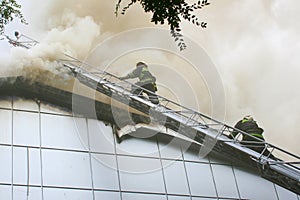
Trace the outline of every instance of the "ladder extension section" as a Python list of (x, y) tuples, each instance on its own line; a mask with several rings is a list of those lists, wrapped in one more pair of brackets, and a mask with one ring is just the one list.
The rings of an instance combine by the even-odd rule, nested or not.
[(35, 40), (27, 36), (22, 34), (20, 36), (19, 32), (15, 32), (15, 35), (16, 39), (13, 39), (6, 35), (5, 36), (9, 43), (15, 47), (21, 47), (26, 49), (30, 49), (31, 48), (37, 44), (38, 44), (38, 41)]
[[(95, 67), (69, 56), (66, 55), (68, 59), (60, 60), (63, 66), (71, 70), (76, 78), (83, 84), (126, 104), (150, 116), (151, 120), (161, 124), (199, 143), (203, 146), (208, 146), (212, 152), (224, 156), (237, 163), (243, 163), (258, 171), (261, 176), (281, 186), (300, 195), (300, 170), (299, 166), (300, 162), (300, 157), (290, 153), (280, 148), (261, 140), (243, 145), (239, 139), (239, 135), (246, 135), (251, 136), (245, 133), (201, 113), (185, 107), (163, 97), (158, 95), (159, 104), (153, 104), (141, 94), (133, 94), (130, 92), (132, 87), (140, 87), (127, 81), (121, 80), (116, 76), (107, 72), (96, 70), (96, 72), (91, 72)], [(277, 154), (286, 159), (290, 159), (292, 161), (285, 161), (282, 159), (270, 159), (271, 154), (266, 154), (267, 151), (277, 156)], [(252, 151), (251, 146), (262, 145), (266, 147), (260, 152)], [(227, 138), (234, 129), (239, 132), (235, 139)]]
[[(90, 65), (68, 55), (65, 55), (67, 58), (58, 60), (62, 66), (69, 69), (73, 74), (75, 78), (85, 85), (132, 107), (150, 116), (151, 120), (175, 131), (195, 141), (203, 147), (205, 156), (210, 151), (214, 153), (230, 160), (235, 163), (243, 164), (258, 171), (262, 177), (291, 191), (300, 195), (300, 157), (259, 139), (255, 142), (247, 142), (247, 144), (242, 143), (239, 136), (245, 135), (251, 136), (247, 134), (197, 111), (192, 110), (166, 98), (159, 96), (159, 104), (153, 104), (141, 94), (131, 94), (131, 87), (139, 87), (127, 81), (121, 80), (116, 76), (105, 71), (101, 71)], [(24, 35), (20, 35), (16, 31), (15, 35), (18, 40), (14, 40), (6, 36), (10, 44), (28, 49), (37, 44), (38, 42)], [(227, 138), (233, 130), (238, 131), (238, 136), (234, 139)], [(262, 150), (258, 152), (250, 149), (258, 145), (263, 146)], [(273, 160), (271, 154), (277, 157)], [(21, 37), (28, 40), (21, 41)]]

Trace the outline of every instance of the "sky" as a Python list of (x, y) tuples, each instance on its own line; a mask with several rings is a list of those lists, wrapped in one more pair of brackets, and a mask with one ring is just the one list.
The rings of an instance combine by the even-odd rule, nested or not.
[[(158, 78), (160, 93), (188, 105), (194, 106), (202, 112), (209, 113), (212, 102), (221, 104), (225, 106), (222, 120), (231, 125), (250, 113), (265, 131), (264, 135), (267, 141), (300, 156), (300, 150), (298, 143), (300, 139), (299, 131), (300, 92), (298, 88), (300, 84), (300, 57), (296, 54), (300, 53), (300, 25), (298, 21), (299, 17), (300, 2), (296, 0), (286, 1), (282, 0), (248, 1), (231, 0), (223, 1), (212, 0), (210, 5), (196, 12), (200, 19), (208, 23), (207, 29), (202, 29), (184, 21), (181, 24), (183, 34), (187, 42), (193, 41), (206, 52), (208, 61), (212, 63), (219, 75), (225, 97), (212, 101), (210, 98), (209, 87), (218, 81), (201, 71), (200, 75), (194, 72), (189, 62), (189, 52), (197, 53), (199, 49), (193, 49), (193, 45), (188, 46), (187, 53), (180, 53), (173, 49), (176, 45), (171, 37), (159, 39), (143, 32), (148, 41), (159, 47), (163, 43), (172, 46), (172, 51), (168, 52), (157, 49), (136, 49), (116, 58), (112, 61), (104, 58), (113, 58), (114, 53), (132, 44), (131, 37), (135, 37), (137, 43), (142, 47), (145, 40), (140, 39), (141, 30), (136, 37), (129, 34), (135, 34), (137, 29), (154, 28), (168, 30), (168, 26), (155, 26), (150, 21), (150, 15), (143, 12), (139, 5), (135, 5), (124, 15), (115, 16), (114, 11), (116, 1), (81, 0), (46, 0), (42, 2), (37, 0), (25, 1), (18, 1), (22, 6), (23, 13), (29, 25), (23, 25), (16, 21), (7, 26), (5, 34), (13, 36), (15, 29), (39, 41), (40, 45), (29, 51), (22, 49), (11, 48), (3, 39), (0, 43), (2, 65), (0, 72), (2, 76), (9, 74), (21, 74), (37, 79), (51, 81), (49, 77), (43, 76), (43, 70), (49, 70), (61, 77), (63, 73), (55, 66), (55, 60), (60, 56), (61, 52), (67, 53), (77, 58), (95, 62), (95, 66), (111, 63), (111, 67), (104, 68), (117, 75), (122, 75), (131, 70), (138, 58), (152, 64), (151, 66)], [(110, 47), (97, 58), (96, 50), (117, 41), (119, 36), (123, 39), (128, 36), (128, 41), (124, 40)], [(183, 84), (175, 84), (180, 78)]]

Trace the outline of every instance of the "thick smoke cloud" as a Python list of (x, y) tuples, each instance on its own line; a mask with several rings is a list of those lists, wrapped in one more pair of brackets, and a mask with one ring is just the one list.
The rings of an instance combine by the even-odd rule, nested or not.
[[(107, 1), (90, 0), (85, 2), (77, 0), (58, 1), (58, 0), (40, 2), (36, 0), (29, 2), (23, 2), (24, 13), (27, 17), (31, 31), (24, 32), (38, 40), (39, 44), (29, 50), (25, 50), (21, 48), (17, 48), (11, 49), (11, 59), (10, 63), (5, 65), (1, 70), (3, 75), (22, 75), (35, 80), (51, 83), (52, 78), (49, 78), (49, 74), (53, 74), (53, 76), (63, 76), (61, 68), (57, 66), (56, 60), (62, 58), (62, 54), (67, 54), (82, 60), (87, 56), (95, 45), (104, 38), (108, 36), (121, 31), (137, 24), (144, 25), (146, 20), (143, 17), (139, 18), (134, 17), (137, 14), (141, 14), (141, 9), (134, 8), (132, 13), (125, 16), (118, 20), (115, 15), (115, 3)], [(34, 8), (35, 12), (31, 12)], [(134, 18), (136, 20), (130, 20)], [(110, 51), (113, 53), (113, 49)], [(136, 10), (140, 12), (135, 12)]]
[(63, 54), (67, 54), (77, 58), (84, 58), (92, 47), (94, 41), (100, 34), (100, 25), (90, 16), (77, 16), (77, 13), (65, 7), (59, 14), (53, 15), (49, 15), (44, 23), (49, 24), (45, 28), (40, 37), (39, 43), (35, 46), (28, 50), (19, 47), (11, 49), (11, 60), (7, 68), (8, 74), (17, 75), (22, 75), (33, 80), (37, 80), (51, 84), (61, 84), (63, 83), (53, 81), (53, 78), (58, 77), (65, 78), (61, 80), (69, 81), (69, 77), (65, 75), (67, 73), (58, 64), (57, 60), (63, 58)]
[[(203, 30), (187, 23), (182, 24), (183, 33), (204, 47), (216, 65), (223, 80), (226, 94), (226, 122), (233, 124), (245, 115), (252, 114), (258, 122), (265, 130), (265, 136), (267, 141), (300, 155), (300, 150), (298, 146), (299, 136), (297, 132), (299, 126), (300, 94), (296, 87), (300, 84), (299, 76), (300, 72), (299, 63), (300, 42), (299, 38), (300, 26), (298, 22), (300, 3), (295, 0), (287, 2), (283, 0), (273, 1), (241, 1), (232, 0), (228, 1), (211, 1), (211, 5), (198, 14), (208, 22), (208, 28)], [(43, 79), (44, 71), (50, 71), (56, 76), (63, 74), (54, 62), (64, 52), (83, 60), (97, 44), (106, 38), (122, 31), (134, 28), (151, 26), (149, 16), (143, 12), (138, 5), (133, 6), (125, 16), (120, 16), (116, 18), (114, 13), (116, 1), (82, 0), (56, 0), (42, 1), (34, 0), (24, 3), (25, 13), (34, 7), (36, 11), (28, 15), (30, 25), (35, 32), (33, 36), (42, 42), (32, 50), (14, 49), (12, 53), (13, 61), (10, 66), (11, 71), (16, 72), (14, 67), (18, 68), (17, 72), (27, 76)], [(163, 66), (183, 67), (172, 62), (177, 60), (156, 52), (150, 57), (144, 57), (144, 60), (154, 63), (159, 63)], [(121, 60), (127, 67), (125, 71), (130, 69), (134, 59)], [(203, 95), (202, 91), (197, 90), (197, 95)], [(202, 97), (203, 102), (210, 101)], [(115, 69), (114, 73), (122, 74)], [(113, 49), (109, 49), (109, 53), (113, 53)], [(162, 74), (160, 78), (165, 78)]]

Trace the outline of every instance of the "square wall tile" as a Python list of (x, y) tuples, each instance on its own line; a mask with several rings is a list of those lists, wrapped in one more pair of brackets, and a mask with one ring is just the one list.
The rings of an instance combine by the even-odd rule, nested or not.
[(269, 181), (266, 180), (250, 171), (247, 170), (243, 168), (234, 167), (234, 171), (236, 176), (239, 192), (240, 191), (241, 198), (249, 199), (253, 200), (270, 199), (277, 199), (277, 196), (275, 191), (274, 184)]
[(164, 195), (160, 195), (148, 194), (144, 194), (128, 193), (122, 193), (122, 200), (167, 200), (167, 197)]
[(2, 146), (0, 146), (0, 161), (1, 165), (0, 166), (0, 183), (8, 183), (8, 184), (12, 183), (12, 147)]
[(13, 143), (12, 142), (12, 111), (10, 110), (6, 110), (0, 109), (0, 122), (1, 130), (0, 139), (0, 143), (9, 144)]
[(42, 188), (30, 187), (14, 186), (13, 189), (13, 199), (23, 200), (21, 199), (32, 200), (41, 200), (42, 198)]
[(176, 160), (182, 160), (183, 158), (182, 156), (181, 145), (185, 142), (181, 140), (183, 139), (179, 139), (175, 137), (170, 137), (163, 135), (157, 135), (159, 147), (161, 158), (173, 159)]
[(107, 153), (115, 153), (114, 138), (111, 126), (106, 126), (103, 122), (96, 120), (92, 119), (88, 119), (88, 129), (90, 145), (90, 149), (92, 152)]
[(24, 184), (26, 185), (29, 180), (29, 184), (36, 185), (41, 185), (41, 170), (40, 153), (39, 149), (34, 149), (19, 147), (14, 147), (13, 150), (13, 180), (14, 184)]
[(141, 158), (122, 156), (118, 156), (118, 164), (120, 171), (120, 175), (121, 189), (127, 191), (155, 192), (160, 193), (165, 193), (165, 189), (164, 185), (163, 176), (161, 168), (161, 164), (159, 159), (145, 158)]
[(212, 165), (213, 174), (215, 181), (217, 189), (218, 194), (220, 197), (239, 198), (239, 196), (237, 186), (234, 175), (232, 167), (227, 165)]
[(39, 121), (39, 114), (37, 113), (26, 112), (20, 111), (14, 111), (13, 114), (13, 143), (17, 145), (40, 146)]
[(184, 164), (182, 161), (164, 160), (163, 159), (162, 164), (164, 168), (164, 172), (166, 184), (167, 192), (169, 194), (179, 194), (188, 195), (190, 194), (189, 190), (188, 185)]
[(168, 199), (169, 200), (191, 200), (191, 197), (187, 196), (170, 196), (169, 194)]
[(124, 140), (119, 144), (116, 145), (117, 152), (118, 154), (127, 155), (143, 156), (148, 157), (152, 157), (159, 158), (158, 146), (157, 144), (156, 137), (148, 138), (140, 138), (137, 136), (133, 137), (129, 137)]
[(115, 192), (99, 191), (95, 191), (95, 200), (121, 200), (121, 196), (120, 192)]
[(200, 162), (209, 163), (209, 158), (208, 156), (202, 157), (200, 154), (201, 148), (202, 147), (197, 144), (191, 144), (191, 145), (187, 147), (189, 148), (182, 149), (183, 153), (184, 160), (189, 161)]
[(216, 192), (214, 184), (213, 179), (212, 173), (209, 164), (198, 163), (186, 162), (186, 166), (191, 193), (192, 195), (201, 196), (215, 197), (216, 196)]
[(298, 195), (280, 186), (276, 185), (275, 184), (276, 189), (279, 199), (280, 200), (298, 200), (297, 196)]
[(92, 154), (92, 162), (93, 178), (94, 188), (98, 189), (119, 190), (119, 183), (117, 167), (115, 155), (110, 155)]
[(71, 152), (52, 150), (42, 150), (43, 176), (43, 184), (47, 186), (53, 186), (74, 187), (91, 188), (92, 186), (89, 155), (88, 153), (83, 153)]
[(67, 189), (49, 188), (44, 188), (43, 197), (44, 195), (44, 200), (93, 200), (93, 195), (92, 191), (86, 190), (79, 190)]
[(14, 147), (13, 150), (13, 183), (18, 184), (26, 184), (27, 180), (28, 173), (27, 164), (27, 159), (26, 148), (18, 148)]
[(11, 189), (12, 191), (12, 186), (2, 185), (0, 185), (0, 196), (1, 200), (3, 199), (4, 200), (11, 200), (12, 198), (12, 194)]
[(43, 147), (60, 148), (66, 149), (83, 150), (88, 150), (88, 145), (87, 128), (86, 119), (82, 118), (78, 118), (66, 116), (62, 116), (46, 114), (41, 114), (41, 123), (42, 145)]

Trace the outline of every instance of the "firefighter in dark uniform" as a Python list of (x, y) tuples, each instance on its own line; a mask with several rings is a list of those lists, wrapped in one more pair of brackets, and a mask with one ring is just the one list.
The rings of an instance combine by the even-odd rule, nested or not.
[[(245, 145), (249, 148), (259, 153), (260, 153), (264, 150), (265, 146), (265, 144), (261, 143), (260, 145), (259, 141), (260, 142), (265, 141), (263, 134), (264, 130), (260, 127), (259, 127), (257, 123), (253, 118), (252, 116), (248, 115), (249, 116), (245, 116), (242, 120), (238, 121), (234, 127), (235, 128), (239, 130), (243, 131), (249, 134), (250, 136), (243, 134), (243, 137), (241, 143)], [(275, 159), (275, 157), (266, 149), (263, 154), (263, 155), (268, 156), (273, 159)], [(231, 139), (235, 138), (237, 136), (238, 132), (237, 130), (234, 130), (229, 137)], [(258, 138), (259, 140), (255, 139)], [(258, 143), (256, 143), (254, 142), (258, 142)]]
[[(155, 94), (156, 90), (157, 92), (156, 79), (150, 72), (147, 65), (146, 64), (142, 62), (138, 62), (136, 65), (136, 69), (135, 69), (130, 73), (123, 77), (120, 77), (121, 80), (136, 78), (137, 78), (140, 80), (134, 84), (141, 87), (133, 87), (131, 92), (134, 94), (138, 95), (142, 95), (142, 93), (146, 93), (149, 98), (150, 101), (155, 104), (158, 104), (159, 102), (157, 95)], [(151, 91), (153, 93), (151, 93), (147, 91)], [(143, 88), (147, 90), (145, 90), (141, 89)]]

